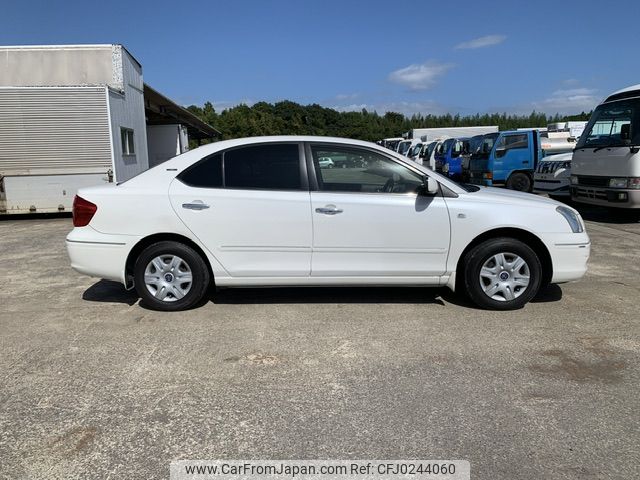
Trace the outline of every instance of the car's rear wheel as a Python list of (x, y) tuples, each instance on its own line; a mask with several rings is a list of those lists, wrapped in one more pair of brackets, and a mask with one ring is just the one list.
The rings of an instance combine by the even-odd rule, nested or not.
[(464, 257), (464, 277), (465, 287), (472, 301), (482, 308), (498, 310), (511, 310), (521, 308), (537, 294), (540, 288), (542, 280), (542, 268), (540, 260), (534, 251), (521, 241), (507, 237), (488, 240), (476, 246)]
[(525, 173), (521, 172), (517, 172), (510, 175), (510, 176), (506, 183), (506, 187), (513, 190), (525, 192), (530, 192), (532, 188), (532, 182), (530, 176)]
[(210, 285), (210, 276), (209, 271), (203, 259), (193, 248), (177, 242), (169, 241), (163, 241), (151, 245), (142, 251), (135, 263), (134, 274), (136, 290), (146, 306), (155, 310), (168, 311), (178, 311), (191, 308), (199, 303), (205, 295)]

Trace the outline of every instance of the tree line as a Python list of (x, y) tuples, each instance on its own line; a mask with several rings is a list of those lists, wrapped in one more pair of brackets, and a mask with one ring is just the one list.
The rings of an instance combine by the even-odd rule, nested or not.
[(398, 137), (404, 132), (414, 128), (479, 126), (497, 125), (502, 130), (533, 127), (543, 127), (552, 122), (576, 120), (588, 120), (590, 113), (583, 112), (573, 116), (549, 115), (534, 111), (528, 115), (520, 115), (501, 113), (466, 115), (451, 115), (415, 114), (409, 117), (397, 112), (388, 112), (382, 115), (367, 110), (342, 112), (315, 104), (303, 105), (287, 100), (275, 103), (259, 102), (251, 106), (242, 104), (224, 110), (220, 113), (216, 112), (211, 102), (207, 102), (202, 106), (192, 105), (186, 108), (204, 121), (222, 132), (222, 139), (267, 135), (312, 135), (344, 137), (372, 141), (390, 137)]

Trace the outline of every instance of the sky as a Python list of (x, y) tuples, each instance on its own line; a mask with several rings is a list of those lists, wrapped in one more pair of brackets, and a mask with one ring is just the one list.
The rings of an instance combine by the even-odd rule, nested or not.
[(143, 66), (144, 81), (182, 105), (213, 103), (217, 112), (240, 103), (273, 102), (287, 99), (304, 104), (317, 103), (340, 110), (396, 111), (404, 114), (501, 112), (527, 114), (534, 110), (549, 113), (571, 114), (591, 110), (603, 97), (616, 90), (640, 82), (640, 63), (636, 54), (640, 43), (640, 1), (573, 0), (525, 2), (510, 1), (310, 0), (140, 1), (114, 2), (39, 0), (3, 0), (0, 12), (0, 45), (122, 43)]

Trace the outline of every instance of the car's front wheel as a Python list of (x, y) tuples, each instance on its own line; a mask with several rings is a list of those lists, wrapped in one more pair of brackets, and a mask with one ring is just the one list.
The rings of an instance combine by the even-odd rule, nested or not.
[(500, 238), (490, 239), (476, 246), (468, 252), (464, 260), (464, 281), (465, 287), (472, 301), (482, 308), (501, 310), (511, 310), (520, 308), (533, 298), (539, 291), (542, 279), (542, 268), (540, 260), (534, 250), (519, 240), (504, 237)]
[(146, 306), (156, 310), (167, 311), (179, 311), (191, 308), (200, 302), (206, 294), (210, 284), (210, 276), (209, 271), (203, 259), (193, 248), (177, 242), (169, 241), (162, 241), (151, 245), (142, 251), (135, 263), (134, 274), (136, 290)]

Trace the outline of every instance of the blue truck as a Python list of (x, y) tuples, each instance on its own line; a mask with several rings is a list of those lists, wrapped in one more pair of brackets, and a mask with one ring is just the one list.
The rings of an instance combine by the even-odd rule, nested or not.
[(468, 148), (469, 138), (449, 138), (438, 145), (435, 154), (435, 163), (436, 171), (443, 173), (453, 179), (459, 180), (462, 175), (462, 160), (461, 156)]
[(483, 142), (480, 149), (472, 153), (469, 163), (469, 177), (470, 183), (487, 186), (505, 186), (510, 189), (528, 192), (532, 191), (533, 181), (533, 174), (538, 162), (544, 155), (541, 145), (541, 138), (538, 130), (529, 130), (525, 131), (510, 131), (500, 132), (494, 142)]
[(572, 152), (575, 146), (575, 140), (568, 132), (545, 131), (541, 132), (536, 129), (526, 130), (508, 131), (483, 135), (480, 139), (473, 137), (469, 143), (471, 151), (471, 156), (463, 154), (463, 180), (467, 180), (474, 184), (488, 186), (503, 186), (507, 188), (520, 191), (531, 192), (533, 186), (534, 172), (541, 160), (548, 155)]

